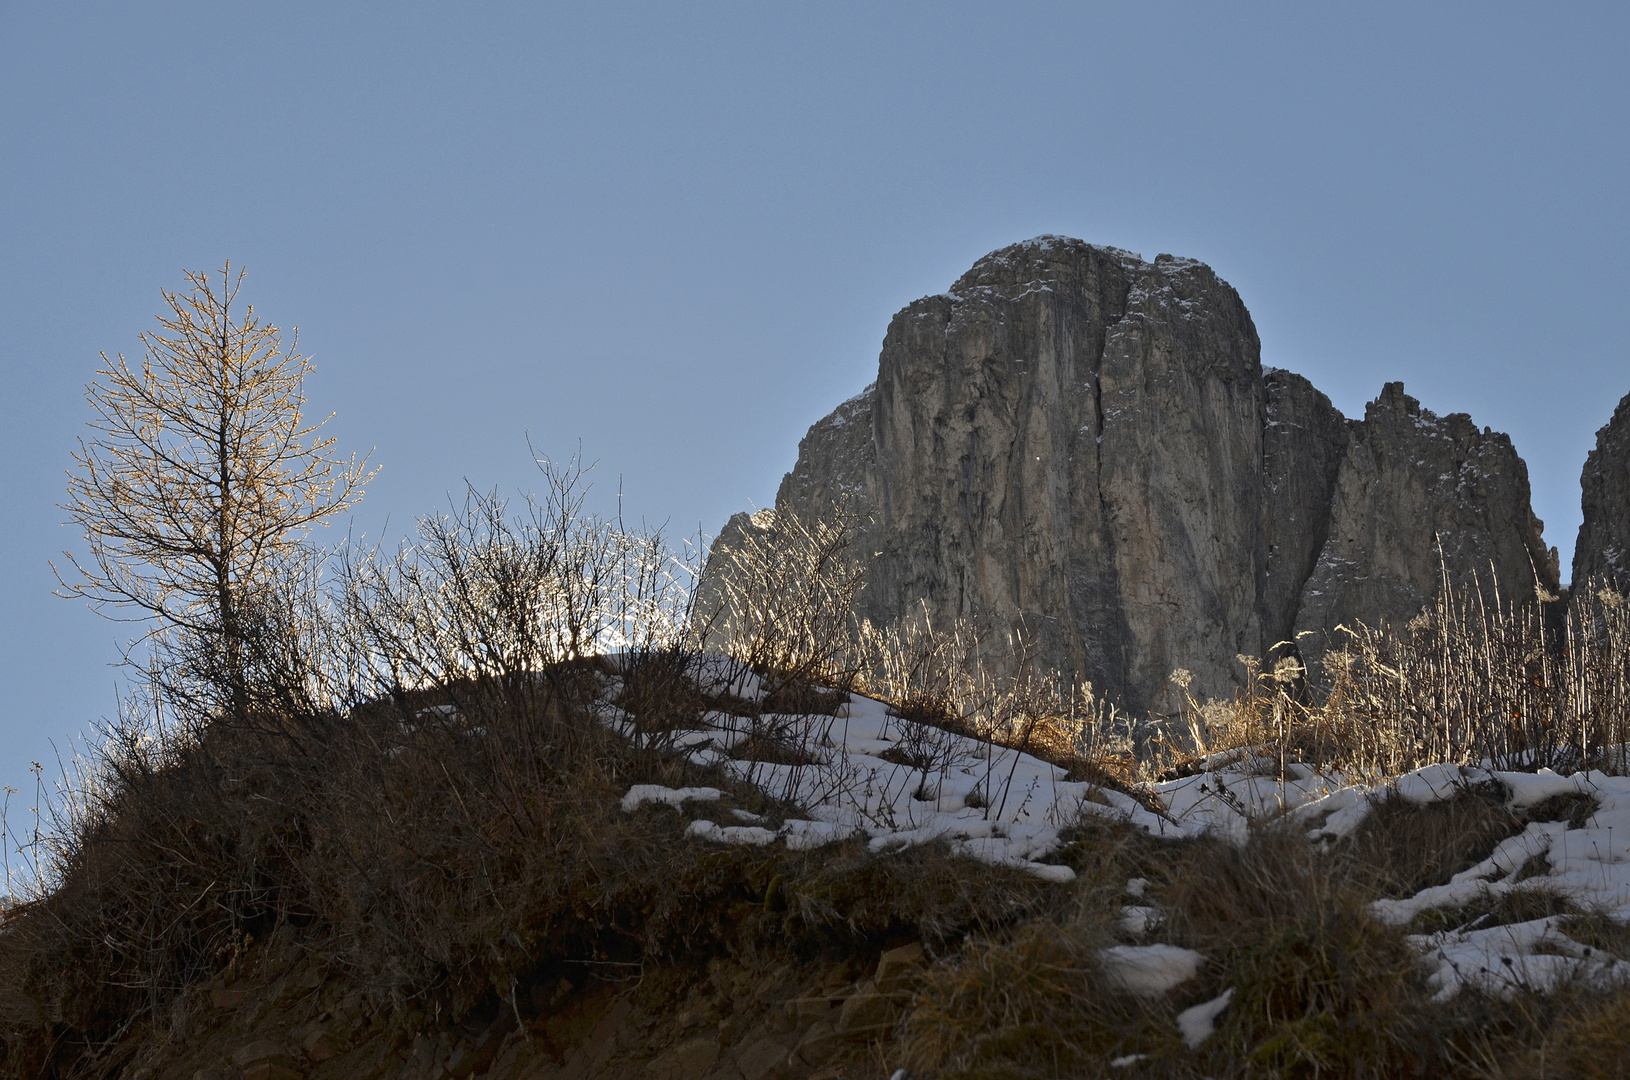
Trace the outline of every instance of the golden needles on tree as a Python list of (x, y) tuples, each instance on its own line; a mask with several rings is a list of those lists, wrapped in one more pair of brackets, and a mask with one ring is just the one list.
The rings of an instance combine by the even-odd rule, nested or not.
[(280, 329), (257, 319), (252, 305), (234, 309), (244, 275), (226, 266), (217, 275), (187, 271), (188, 293), (162, 292), (171, 311), (159, 316), (160, 330), (141, 335), (146, 355), (138, 369), (103, 354), (104, 367), (88, 389), (94, 435), (79, 442), (64, 508), (85, 537), (88, 559), (64, 551), (70, 574), (54, 567), (64, 596), (85, 598), (97, 611), (116, 611), (209, 644), (229, 683), (229, 707), (242, 714), (244, 649), (255, 606), (310, 526), (355, 504), (372, 473), (354, 457), (340, 461), (330, 453), (334, 440), (316, 435), (323, 422), (304, 423), (302, 380), (313, 366), (292, 348), (284, 352)]

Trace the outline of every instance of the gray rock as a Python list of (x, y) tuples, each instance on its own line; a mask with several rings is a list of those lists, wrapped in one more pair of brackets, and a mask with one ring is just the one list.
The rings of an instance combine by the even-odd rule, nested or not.
[(1261, 497), (1261, 379), (1256, 332), (1235, 292), (1200, 263), (1161, 255), (1152, 265), (1125, 251), (1042, 237), (986, 256), (943, 295), (916, 302), (894, 318), (882, 348), (877, 389), (876, 552), (868, 608), (874, 619), (924, 602), (939, 621), (974, 616), (1000, 633), (1021, 626), (1041, 662), (1076, 673), (1128, 707), (1142, 710), (1163, 695), (1172, 668), (1190, 664), (1203, 688), (1221, 694), (1232, 682), (1233, 655), (1261, 643), (1254, 584)]
[(872, 512), (871, 490), (875, 482), (875, 447), (873, 435), (873, 413), (877, 399), (875, 382), (836, 408), (831, 414), (814, 424), (800, 442), (797, 463), (783, 479), (774, 502), (777, 507), (817, 514), (842, 500), (861, 518), (870, 519)]
[(1572, 569), (1572, 581), (1575, 587), (1582, 587), (1599, 579), (1607, 579), (1622, 588), (1630, 585), (1630, 394), (1618, 404), (1610, 422), (1597, 431), (1597, 445), (1588, 456), (1581, 477), (1583, 518), (1576, 545)]
[(867, 613), (878, 619), (911, 613), (920, 602), (942, 627), (956, 617), (976, 617), (991, 627), (990, 637), (1022, 625), (1045, 663), (1098, 673), (1100, 688), (1126, 693), (1129, 631), (1122, 614), (1110, 519), (1099, 497), (1099, 457), (1103, 423), (1099, 364), (1111, 326), (1122, 320), (1140, 260), (1125, 252), (1045, 239), (992, 253), (942, 294), (914, 302), (893, 318), (881, 351), (874, 418), (877, 455), (875, 558), (867, 598)]
[(1556, 550), (1544, 547), (1541, 522), (1532, 514), (1527, 469), (1506, 435), (1478, 428), (1466, 414), (1435, 415), (1404, 393), (1403, 383), (1389, 383), (1367, 408), (1364, 422), (1354, 429), (1337, 481), (1328, 538), (1305, 588), (1296, 622), (1298, 632), (1312, 631), (1312, 653), (1340, 640), (1335, 627), (1350, 620), (1399, 628), (1432, 602), (1446, 579), (1462, 590), (1481, 590), (1486, 599), (1527, 604), (1540, 597), (1554, 599), (1559, 588)]
[(1292, 637), (1303, 587), (1315, 567), (1328, 537), (1331, 506), (1340, 467), (1356, 423), (1347, 419), (1303, 376), (1276, 369), (1264, 370), (1266, 420), (1263, 433), (1263, 577), (1258, 591), (1265, 645), (1269, 647)]
[[(1397, 621), (1413, 616), (1435, 593), (1438, 532), (1453, 579), (1468, 582), (1492, 563), (1508, 596), (1523, 599), (1556, 587), (1555, 555), (1544, 550), (1529, 504), (1526, 470), (1505, 436), (1477, 430), (1464, 415), (1438, 419), (1390, 385), (1361, 422), (1349, 421), (1301, 376), (1261, 368), (1255, 326), (1236, 292), (1203, 264), (1162, 254), (1151, 263), (1129, 252), (1044, 236), (988, 254), (944, 294), (918, 300), (895, 315), (884, 339), (877, 382), (811, 428), (777, 496), (776, 511), (821, 518), (841, 499), (870, 518), (859, 545), (870, 564), (861, 614), (881, 623), (926, 611), (940, 626), (962, 616), (984, 624), (993, 652), (1005, 650), (1004, 634), (1020, 629), (1041, 663), (1061, 668), (1133, 712), (1173, 710), (1172, 669), (1187, 668), (1198, 696), (1227, 696), (1243, 676), (1236, 654), (1260, 655), (1299, 629), (1324, 634), (1340, 620)], [(737, 514), (720, 534), (703, 588), (714, 588), (727, 551), (760, 522)]]
[[(1192, 671), (1196, 693), (1226, 695), (1238, 677), (1236, 654), (1259, 651), (1263, 637), (1256, 592), (1261, 546), (1263, 389), (1257, 335), (1248, 313), (1234, 290), (1200, 263), (1158, 255), (1153, 265), (1128, 266), (1132, 276), (1125, 314), (1110, 327), (1101, 355), (1095, 502), (1106, 533), (1109, 577), (1096, 565), (1077, 564), (1072, 575), (1078, 581), (1097, 579), (1115, 588), (1113, 624), (1124, 628), (1123, 668), (1108, 671), (1102, 685), (1131, 709), (1173, 710), (1167, 679), (1175, 667)], [(1107, 635), (1098, 635), (1074, 658), (1073, 670), (1085, 671)], [(1092, 609), (1083, 601), (1072, 613), (1079, 624), (1093, 622)]]
[(707, 1075), (719, 1059), (721, 1051), (716, 1032), (695, 1037), (670, 1048), (647, 1064), (647, 1075), (653, 1080), (690, 1080)]

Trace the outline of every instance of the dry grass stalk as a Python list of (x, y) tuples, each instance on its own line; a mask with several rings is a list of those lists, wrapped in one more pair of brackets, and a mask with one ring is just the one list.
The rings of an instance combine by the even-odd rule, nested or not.
[(1177, 775), (1215, 764), (1218, 756), (1243, 751), (1278, 759), (1281, 772), (1289, 761), (1340, 770), (1351, 779), (1381, 779), (1442, 761), (1523, 770), (1548, 767), (1565, 773), (1593, 767), (1615, 775), (1630, 771), (1630, 606), (1621, 595), (1605, 587), (1581, 592), (1562, 613), (1556, 606), (1513, 607), (1477, 591), (1463, 593), (1447, 585), (1435, 604), (1399, 631), (1353, 623), (1344, 627), (1345, 646), (1323, 657), (1326, 680), (1313, 701), (1303, 689), (1305, 676), (1293, 654), (1269, 664), (1243, 655), (1244, 685), (1232, 700), (1199, 702), (1187, 693), (1187, 672), (1172, 673), (1184, 701), (1180, 736), (1164, 733), (1148, 741), (1143, 775)]
[(807, 521), (786, 511), (768, 511), (755, 516), (755, 525), (729, 553), (722, 577), (723, 591), (712, 610), (699, 612), (697, 640), (722, 643), (726, 653), (763, 676), (777, 711), (791, 711), (799, 694), (813, 685), (849, 689), (857, 674), (854, 662), (856, 600), (863, 586), (863, 565), (853, 547), (859, 519), (842, 504), (828, 516)]
[(1467, 596), (1447, 587), (1435, 605), (1395, 636), (1360, 626), (1350, 629), (1348, 648), (1328, 659), (1331, 692), (1311, 723), (1338, 748), (1343, 765), (1379, 775), (1394, 775), (1432, 762), (1490, 762), (1499, 768), (1531, 769), (1543, 766), (1567, 772), (1590, 767), (1621, 774), (1626, 771), (1625, 744), (1630, 738), (1630, 610), (1619, 595), (1608, 590), (1586, 591), (1572, 600), (1558, 633), (1541, 608), (1515, 609), (1475, 592)]

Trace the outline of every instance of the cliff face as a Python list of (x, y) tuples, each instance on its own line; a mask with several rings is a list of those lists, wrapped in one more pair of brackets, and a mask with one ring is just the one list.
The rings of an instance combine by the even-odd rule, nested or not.
[(1265, 566), (1258, 593), (1266, 649), (1292, 638), (1305, 582), (1313, 572), (1328, 539), (1331, 507), (1342, 461), (1346, 454), (1354, 426), (1306, 378), (1289, 372), (1271, 369), (1264, 374), (1266, 420), (1263, 430), (1263, 469), (1262, 538)]
[(1581, 476), (1583, 521), (1578, 536), (1572, 568), (1572, 581), (1577, 587), (1605, 577), (1622, 587), (1630, 584), (1630, 394), (1619, 403), (1608, 424), (1597, 431), (1597, 446), (1588, 456)]
[(1531, 511), (1527, 469), (1506, 435), (1478, 428), (1465, 413), (1438, 417), (1404, 393), (1403, 383), (1388, 383), (1379, 398), (1369, 404), (1343, 458), (1331, 509), (1329, 537), (1305, 586), (1296, 623), (1298, 631), (1313, 631), (1316, 640), (1332, 640), (1337, 624), (1356, 618), (1368, 624), (1401, 626), (1434, 600), (1445, 574), (1457, 588), (1481, 588), (1492, 599), (1491, 585), (1497, 583), (1501, 597), (1527, 603), (1536, 597), (1536, 583), (1548, 595), (1559, 590), (1556, 550), (1544, 547), (1540, 522)]
[(1261, 368), (1255, 326), (1236, 292), (1203, 264), (1162, 254), (1151, 263), (1125, 251), (1048, 236), (991, 253), (941, 295), (919, 300), (895, 315), (885, 336), (876, 383), (809, 430), (775, 508), (814, 518), (841, 499), (873, 521), (860, 544), (870, 562), (863, 614), (882, 622), (926, 608), (936, 622), (967, 615), (1001, 631), (1021, 626), (1045, 662), (1065, 668), (1134, 711), (1171, 709), (1170, 672), (1186, 667), (1199, 694), (1226, 695), (1242, 673), (1235, 654), (1260, 654), (1301, 628), (1322, 631), (1347, 618), (1370, 622), (1407, 620), (1431, 597), (1440, 566), (1433, 535), (1443, 534), (1451, 574), (1466, 578), (1494, 560), (1506, 595), (1533, 596), (1535, 564), (1544, 587), (1556, 588), (1554, 554), (1546, 560), (1529, 506), (1526, 473), (1505, 436), (1477, 432), (1463, 416), (1437, 420), (1390, 385), (1361, 423), (1347, 420), (1301, 376)]
[(915, 302), (895, 317), (883, 342), (874, 408), (876, 534), (867, 608), (877, 618), (923, 602), (934, 617), (977, 616), (997, 627), (1022, 626), (1044, 660), (1084, 674), (1125, 702), (1150, 700), (1175, 666), (1192, 665), (1202, 681), (1222, 682), (1235, 653), (1260, 641), (1255, 601), (1262, 391), (1257, 338), (1248, 314), (1231, 288), (1200, 263), (1163, 257), (1150, 264), (1121, 251), (1050, 238), (998, 252), (982, 260), (944, 295)]

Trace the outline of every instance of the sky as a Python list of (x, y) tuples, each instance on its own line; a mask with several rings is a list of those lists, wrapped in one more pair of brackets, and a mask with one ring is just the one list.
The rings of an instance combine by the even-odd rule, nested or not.
[(890, 315), (917, 297), (940, 292), (985, 252), (1043, 233), (1204, 260), (1239, 291), (1260, 330), (1264, 362), (1305, 374), (1351, 417), (1393, 379), (1437, 413), (1462, 412), (1513, 437), (1567, 578), (1584, 457), (1630, 383), (1623, 327), (1630, 263), (1624, 184), (1630, 159), (1630, 9), (1621, 4), (813, 4), (55, 3), (0, 0), (0, 513), (0, 686), (0, 782), (32, 792), (31, 761), (47, 764), (116, 708), (120, 646), (131, 630), (54, 596), (49, 561), (78, 543), (59, 506), (101, 352), (133, 356), (183, 270), (246, 266), (245, 297), (314, 360), (307, 401), (346, 452), (370, 453), (381, 470), (343, 531), (392, 543), (470, 484), (513, 491), (536, 485), (530, 452), (595, 461), (596, 499), (681, 536), (714, 532), (733, 511), (769, 505), (808, 425), (871, 381)]

